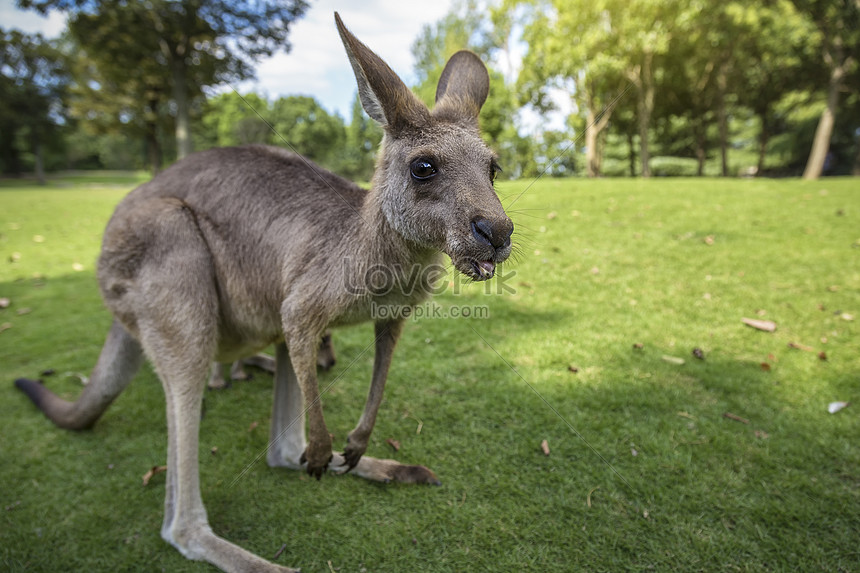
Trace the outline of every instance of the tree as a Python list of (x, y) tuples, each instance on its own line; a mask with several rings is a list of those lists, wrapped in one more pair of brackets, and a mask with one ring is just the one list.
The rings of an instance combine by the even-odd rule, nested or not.
[(287, 147), (328, 168), (336, 169), (339, 159), (339, 152), (343, 149), (346, 136), (343, 120), (339, 115), (329, 114), (314, 98), (306, 96), (291, 96), (277, 99), (272, 106), (269, 119), (275, 133), (273, 140), (275, 144)]
[(856, 0), (792, 0), (799, 12), (807, 16), (814, 24), (819, 33), (820, 51), (820, 58), (829, 74), (827, 89), (826, 107), (819, 120), (810, 154), (803, 175), (804, 179), (815, 179), (822, 175), (839, 106), (839, 98), (845, 79), (858, 63), (858, 49), (860, 49), (860, 2)]
[(6, 32), (0, 29), (0, 127), (3, 133), (1, 151), (4, 171), (16, 174), (20, 174), (22, 146), (33, 154), (34, 168), (40, 184), (45, 184), (44, 150), (47, 143), (55, 138), (65, 117), (65, 100), (69, 79), (65, 71), (65, 60), (55, 42), (46, 40), (40, 35), (28, 35), (16, 30)]
[(740, 103), (750, 108), (759, 119), (758, 154), (756, 173), (764, 173), (768, 144), (778, 128), (775, 108), (788, 92), (798, 89), (813, 89), (813, 85), (820, 75), (816, 71), (820, 66), (807, 66), (812, 41), (816, 35), (814, 25), (800, 14), (789, 0), (779, 0), (746, 4), (734, 3), (728, 11), (737, 30), (734, 40), (738, 53), (743, 56), (743, 65), (734, 66), (734, 84)]
[(271, 119), (271, 105), (260, 95), (253, 93), (243, 95), (230, 91), (208, 99), (204, 105), (195, 140), (199, 142), (201, 147), (230, 146), (254, 143), (271, 143), (271, 129), (261, 118)]
[(342, 175), (349, 178), (364, 181), (370, 180), (374, 170), (375, 151), (378, 147), (382, 137), (382, 130), (378, 123), (369, 118), (364, 111), (357, 91), (353, 100), (351, 112), (351, 122), (346, 126), (345, 139), (345, 144), (337, 171)]
[(167, 119), (171, 88), (170, 82), (158, 60), (152, 57), (154, 47), (157, 42), (154, 31), (146, 25), (139, 10), (127, 6), (100, 14), (81, 13), (70, 25), (70, 35), (74, 40), (76, 57), (72, 59), (72, 68), (75, 81), (72, 89), (71, 110), (74, 117), (80, 119), (84, 131), (99, 135), (121, 134), (146, 141), (148, 163), (153, 175), (160, 170), (163, 158), (161, 134), (174, 125)]
[[(176, 108), (176, 135), (178, 155), (182, 157), (191, 152), (190, 115), (190, 99), (204, 87), (253, 77), (253, 65), (260, 57), (270, 55), (277, 49), (289, 50), (288, 35), (291, 24), (305, 13), (307, 6), (306, 0), (261, 0), (257, 2), (234, 2), (230, 0), (151, 0), (145, 3), (129, 2), (125, 0), (19, 0), (19, 6), (37, 9), (41, 14), (53, 9), (70, 12), (70, 26), (74, 28), (79, 18), (89, 18), (100, 27), (109, 27), (113, 12), (132, 11), (140, 25), (133, 29), (113, 30), (116, 53), (126, 50), (147, 52), (149, 58), (159, 63), (170, 82), (173, 103)], [(78, 37), (85, 47), (88, 37)]]

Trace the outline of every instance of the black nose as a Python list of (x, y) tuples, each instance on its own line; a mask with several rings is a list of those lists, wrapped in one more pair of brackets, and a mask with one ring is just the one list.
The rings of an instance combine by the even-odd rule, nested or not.
[(496, 249), (503, 248), (510, 246), (513, 229), (513, 222), (506, 218), (495, 223), (495, 224), (483, 217), (479, 217), (471, 222), (471, 229), (474, 236), (479, 243), (492, 246)]

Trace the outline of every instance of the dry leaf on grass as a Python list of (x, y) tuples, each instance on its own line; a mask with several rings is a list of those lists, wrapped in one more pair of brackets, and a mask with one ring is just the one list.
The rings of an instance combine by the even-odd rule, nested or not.
[(167, 465), (163, 466), (153, 466), (142, 478), (143, 482), (142, 486), (147, 486), (150, 481), (154, 476), (167, 470)]
[(770, 368), (772, 368), (770, 364), (766, 362), (762, 362), (760, 365), (760, 367), (763, 371), (768, 372), (772, 369)]
[(742, 318), (742, 322), (746, 325), (761, 331), (770, 332), (774, 332), (776, 329), (776, 324), (771, 321), (754, 319), (746, 318)]
[(568, 366), (568, 371), (574, 374), (578, 373), (579, 372), (579, 368), (575, 366), (571, 365)]
[(697, 347), (692, 350), (692, 355), (696, 358), (700, 360), (704, 360), (705, 356), (703, 350)]
[(541, 443), (540, 445), (541, 449), (545, 456), (549, 456), (550, 454), (550, 450), (548, 444), (548, 442), (545, 438)]
[(746, 419), (734, 414), (730, 412), (725, 412), (723, 415), (725, 418), (739, 422), (745, 424), (749, 424), (749, 420)]
[(831, 402), (828, 406), (828, 411), (830, 414), (834, 414), (838, 412), (846, 407), (851, 403), (848, 402), (840, 401)]
[(591, 490), (589, 492), (587, 496), (587, 505), (590, 509), (592, 506), (591, 498), (593, 493), (600, 489), (599, 485)]
[(392, 447), (395, 452), (399, 451), (401, 446), (400, 442), (391, 438), (386, 439), (387, 444)]
[(827, 356), (825, 352), (824, 351), (820, 351), (822, 352), (819, 352), (818, 357), (821, 361), (825, 361), (827, 360)]
[(807, 351), (814, 351), (814, 348), (811, 347), (800, 343), (790, 342), (788, 344), (789, 348), (790, 348)]

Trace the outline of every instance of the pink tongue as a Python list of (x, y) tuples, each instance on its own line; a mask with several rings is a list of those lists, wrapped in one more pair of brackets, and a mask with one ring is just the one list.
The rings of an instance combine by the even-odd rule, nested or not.
[(479, 261), (478, 265), (483, 275), (490, 276), (494, 275), (495, 264), (491, 261)]

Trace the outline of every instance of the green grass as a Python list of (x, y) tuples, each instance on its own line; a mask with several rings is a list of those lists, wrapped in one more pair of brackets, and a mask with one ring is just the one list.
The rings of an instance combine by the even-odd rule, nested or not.
[[(427, 464), (443, 479), (442, 488), (371, 484), (353, 477), (325, 477), (319, 483), (297, 472), (269, 468), (259, 457), (266, 445), (271, 391), (268, 376), (208, 394), (201, 434), (202, 492), (214, 531), (269, 559), (286, 543), (278, 562), (313, 571), (855, 571), (860, 569), (860, 420), (860, 185), (857, 180), (655, 180), (544, 180), (501, 184), (501, 194), (517, 226), (518, 259), (491, 286), (504, 293), (487, 295), (483, 284), (457, 285), (434, 299), (442, 307), (487, 305), (489, 319), (410, 320), (397, 352), (369, 454)], [(148, 366), (91, 431), (72, 433), (52, 427), (12, 385), (13, 378), (57, 370), (45, 383), (70, 399), (80, 392), (80, 382), (66, 373), (87, 373), (95, 361), (110, 320), (99, 299), (93, 271), (101, 231), (115, 204), (128, 189), (63, 180), (45, 189), (0, 185), (0, 294), (13, 302), (0, 316), (11, 327), (0, 334), (0, 569), (11, 571), (206, 571), (209, 566), (187, 561), (160, 539), (164, 474), (142, 488), (141, 475), (165, 461), (166, 437), (162, 391)], [(370, 325), (334, 332), (339, 364), (320, 379), (324, 387), (338, 380), (324, 396), (328, 424), (340, 445), (360, 413), (372, 365)], [(743, 317), (774, 320), (776, 333), (759, 332), (741, 324)], [(829, 401), (854, 402), (836, 415), (826, 412)], [(400, 440), (401, 452), (393, 454), (385, 438)], [(683, 366), (667, 362), (662, 356), (683, 357)], [(809, 345), (814, 351), (791, 349), (789, 342)], [(746, 424), (724, 417), (726, 411), (750, 421)], [(539, 444), (546, 439), (552, 454), (544, 457)], [(703, 349), (704, 361), (692, 357), (693, 348)]]

